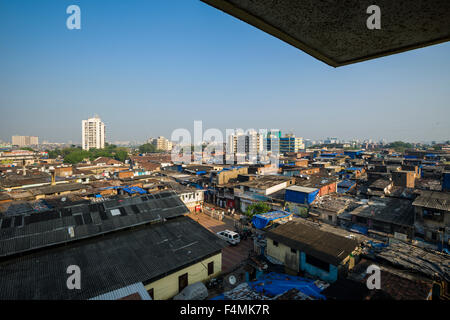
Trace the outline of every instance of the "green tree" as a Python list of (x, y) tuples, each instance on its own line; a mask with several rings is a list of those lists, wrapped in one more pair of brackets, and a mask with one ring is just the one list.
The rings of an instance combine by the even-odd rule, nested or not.
[(142, 153), (153, 153), (157, 152), (156, 146), (152, 145), (154, 144), (147, 143), (142, 145), (139, 148), (139, 152)]
[(87, 151), (79, 150), (75, 150), (64, 156), (64, 163), (72, 164), (76, 164), (82, 162), (85, 158), (89, 158), (90, 157), (90, 153)]
[(389, 144), (388, 147), (394, 149), (395, 151), (403, 153), (406, 149), (414, 148), (412, 144), (401, 141), (396, 141)]
[(128, 159), (128, 152), (125, 150), (117, 150), (114, 156), (114, 160), (115, 159), (119, 161), (124, 162), (126, 162), (124, 161)]
[(62, 152), (61, 150), (57, 148), (58, 149), (52, 150), (46, 150), (47, 154), (48, 152), (48, 157), (51, 159), (56, 159), (60, 154), (61, 156)]
[(63, 157), (65, 163), (75, 164), (87, 159), (92, 161), (100, 157), (106, 157), (113, 158), (119, 161), (124, 162), (128, 157), (128, 148), (120, 148), (115, 145), (106, 144), (105, 149), (96, 149), (94, 148), (87, 151), (80, 148), (82, 147), (76, 147), (74, 146), (60, 150), (61, 149), (56, 149), (52, 151), (46, 150), (48, 152), (49, 158), (56, 158), (59, 156)]
[(270, 211), (271, 209), (271, 208), (267, 203), (261, 202), (256, 202), (258, 203), (251, 204), (251, 205), (247, 207), (245, 214), (246, 215), (251, 218), (252, 217), (255, 215), (265, 213)]

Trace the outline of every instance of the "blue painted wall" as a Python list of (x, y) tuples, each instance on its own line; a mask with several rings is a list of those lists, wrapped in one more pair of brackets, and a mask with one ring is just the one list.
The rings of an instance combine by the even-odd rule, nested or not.
[(311, 193), (300, 192), (291, 190), (286, 190), (285, 197), (285, 201), (287, 201), (302, 204), (311, 204), (315, 199), (319, 191), (320, 190), (317, 190)]
[(447, 173), (447, 172), (443, 174), (442, 190), (445, 191), (450, 191), (450, 173)]
[(306, 272), (323, 280), (331, 283), (336, 281), (338, 277), (338, 270), (337, 266), (329, 265), (329, 272), (327, 272), (321, 269), (306, 263), (306, 256), (304, 252), (300, 252), (300, 268), (301, 270)]

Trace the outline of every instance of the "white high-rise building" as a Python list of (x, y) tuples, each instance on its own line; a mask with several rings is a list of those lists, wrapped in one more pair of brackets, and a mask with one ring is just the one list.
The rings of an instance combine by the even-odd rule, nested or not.
[(264, 149), (264, 145), (263, 134), (259, 133), (254, 130), (247, 132), (241, 132), (237, 130), (234, 134), (230, 134), (228, 137), (227, 146), (227, 153), (229, 156), (234, 155), (243, 157), (249, 161), (257, 161), (258, 156)]
[(20, 147), (35, 145), (39, 145), (39, 141), (38, 137), (34, 136), (12, 136), (12, 145), (16, 145)]
[(97, 115), (92, 118), (82, 121), (82, 146), (83, 150), (88, 150), (92, 148), (103, 149), (105, 145), (105, 125)]

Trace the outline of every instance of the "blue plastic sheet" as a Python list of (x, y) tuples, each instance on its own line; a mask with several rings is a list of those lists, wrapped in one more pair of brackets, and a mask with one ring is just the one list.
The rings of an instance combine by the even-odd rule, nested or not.
[(279, 210), (281, 211), (275, 211), (257, 215), (255, 215), (252, 219), (253, 226), (258, 229), (262, 229), (268, 225), (270, 221), (272, 221), (290, 216), (292, 214), (291, 213), (284, 211)]
[(368, 228), (366, 227), (354, 224), (351, 228), (350, 231), (352, 231), (362, 234), (367, 235), (368, 231)]
[(301, 292), (311, 297), (318, 299), (327, 299), (321, 293), (322, 290), (315, 285), (314, 280), (312, 280), (296, 276), (271, 272), (263, 276), (257, 281), (249, 282), (250, 287), (254, 290), (265, 295), (273, 297), (277, 295), (282, 294), (292, 289), (296, 289)]

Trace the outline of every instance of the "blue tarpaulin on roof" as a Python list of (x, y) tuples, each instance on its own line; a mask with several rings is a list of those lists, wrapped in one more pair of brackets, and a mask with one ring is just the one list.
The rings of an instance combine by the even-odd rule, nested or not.
[(362, 226), (355, 224), (351, 227), (350, 231), (351, 231), (359, 233), (366, 235), (367, 235), (368, 229), (367, 227)]
[(252, 219), (252, 223), (256, 229), (262, 229), (268, 225), (270, 221), (272, 221), (290, 216), (292, 214), (291, 213), (284, 211), (279, 210), (281, 211), (274, 211), (262, 214), (255, 215)]
[(141, 188), (137, 187), (124, 187), (123, 190), (129, 194), (133, 194), (137, 193), (142, 194), (146, 194), (147, 192)]
[(338, 183), (337, 188), (338, 193), (345, 193), (349, 191), (352, 187), (356, 185), (356, 183), (350, 180), (343, 180), (342, 182)]
[(315, 285), (314, 280), (312, 280), (296, 276), (271, 272), (263, 276), (259, 279), (257, 281), (249, 282), (250, 287), (254, 290), (265, 295), (272, 296), (272, 297), (286, 292), (292, 289), (296, 289), (301, 292), (311, 297), (318, 299), (327, 299), (321, 293), (321, 289)]
[[(295, 289), (304, 294), (315, 299), (326, 300), (325, 296), (321, 294), (323, 289), (319, 288), (314, 282), (314, 280), (304, 278), (280, 273), (272, 272), (262, 276), (258, 280), (247, 283), (252, 291), (257, 292), (272, 298), (276, 296), (284, 293), (292, 289)], [(209, 300), (230, 300), (226, 293), (217, 296)]]
[(388, 245), (383, 243), (377, 242), (375, 242), (371, 240), (369, 240), (368, 243), (369, 244), (373, 247), (375, 248), (379, 248), (380, 249), (388, 247)]

